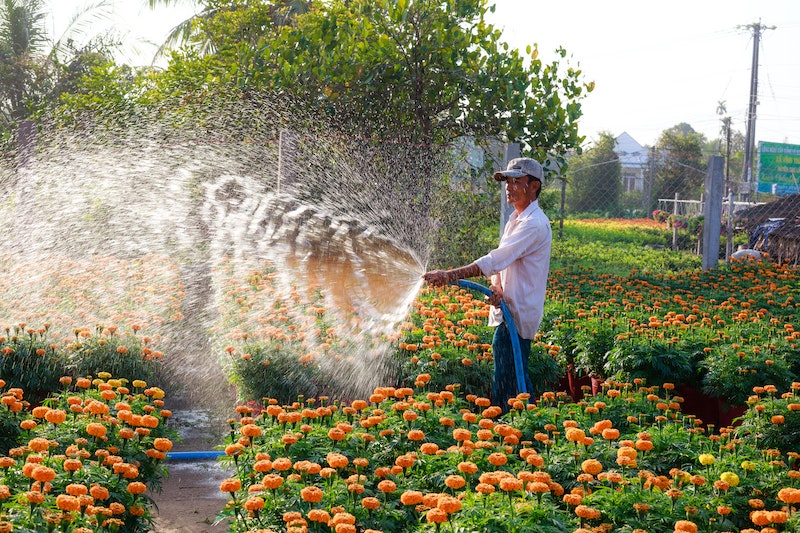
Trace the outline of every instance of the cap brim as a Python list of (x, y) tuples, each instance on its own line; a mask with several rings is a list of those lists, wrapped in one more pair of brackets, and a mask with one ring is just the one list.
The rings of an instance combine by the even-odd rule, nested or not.
[(522, 172), (513, 170), (508, 170), (506, 171), (500, 171), (495, 173), (493, 177), (497, 181), (503, 181), (507, 178), (518, 178), (528, 175)]

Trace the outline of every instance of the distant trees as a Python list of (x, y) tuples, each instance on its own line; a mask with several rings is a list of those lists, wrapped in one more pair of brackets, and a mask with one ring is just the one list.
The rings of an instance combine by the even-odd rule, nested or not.
[(601, 132), (597, 141), (592, 148), (571, 160), (567, 175), (566, 206), (570, 213), (589, 213), (604, 214), (613, 213), (617, 210), (620, 193), (622, 188), (621, 177), (621, 167), (618, 155), (615, 152), (615, 137), (609, 132)]
[(692, 127), (684, 122), (672, 127), (663, 131), (656, 145), (656, 160), (653, 165), (654, 170), (651, 199), (653, 199), (652, 209), (657, 206), (656, 202), (658, 198), (673, 198), (677, 192), (683, 199), (699, 199), (704, 189), (707, 159), (702, 150), (706, 141), (703, 135), (694, 131)]

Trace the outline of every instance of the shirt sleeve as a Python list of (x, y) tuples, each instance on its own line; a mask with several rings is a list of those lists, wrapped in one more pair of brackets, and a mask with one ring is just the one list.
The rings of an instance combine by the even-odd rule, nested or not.
[(519, 258), (529, 253), (545, 236), (545, 228), (534, 223), (530, 219), (525, 219), (517, 222), (514, 228), (501, 238), (498, 247), (475, 261), (484, 276), (489, 277), (505, 269)]

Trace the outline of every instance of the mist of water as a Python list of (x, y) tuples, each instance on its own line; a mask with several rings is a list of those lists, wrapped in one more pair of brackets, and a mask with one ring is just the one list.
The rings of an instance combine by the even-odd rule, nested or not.
[[(222, 105), (201, 125), (177, 120), (178, 113), (119, 118), (115, 127), (80, 124), (75, 128), (41, 128), (30, 156), (22, 164), (6, 167), (0, 177), (7, 200), (0, 208), (0, 223), (6, 229), (1, 320), (49, 321), (70, 331), (81, 319), (86, 327), (108, 322), (146, 323), (148, 332), (162, 340), (165, 360), (177, 387), (198, 400), (221, 396), (207, 393), (226, 384), (221, 352), (234, 325), (220, 323), (220, 307), (227, 296), (221, 272), (262, 270), (268, 263), (286, 294), (320, 294), (328, 310), (326, 316), (339, 335), (358, 347), (343, 361), (321, 361), (348, 392), (361, 393), (386, 378), (386, 336), (406, 314), (421, 284), (433, 224), (427, 203), (434, 178), (447, 170), (427, 148), (373, 142), (338, 136), (326, 137), (324, 127), (304, 132), (282, 103), (259, 100), (247, 108)], [(254, 307), (241, 321), (257, 323), (264, 309)], [(69, 285), (85, 275), (89, 290)], [(279, 141), (285, 124), (292, 123), (291, 136)]]

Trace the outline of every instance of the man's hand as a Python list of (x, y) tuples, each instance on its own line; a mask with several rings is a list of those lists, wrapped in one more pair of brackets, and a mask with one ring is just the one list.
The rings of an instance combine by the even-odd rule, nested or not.
[(490, 289), (492, 293), (491, 296), (486, 296), (486, 301), (491, 305), (495, 307), (499, 307), (501, 300), (502, 302), (503, 292), (502, 287), (498, 285), (491, 285)]
[(435, 271), (430, 271), (423, 274), (423, 279), (430, 285), (436, 287), (440, 287), (449, 284), (451, 276), (449, 270), (433, 270)]

